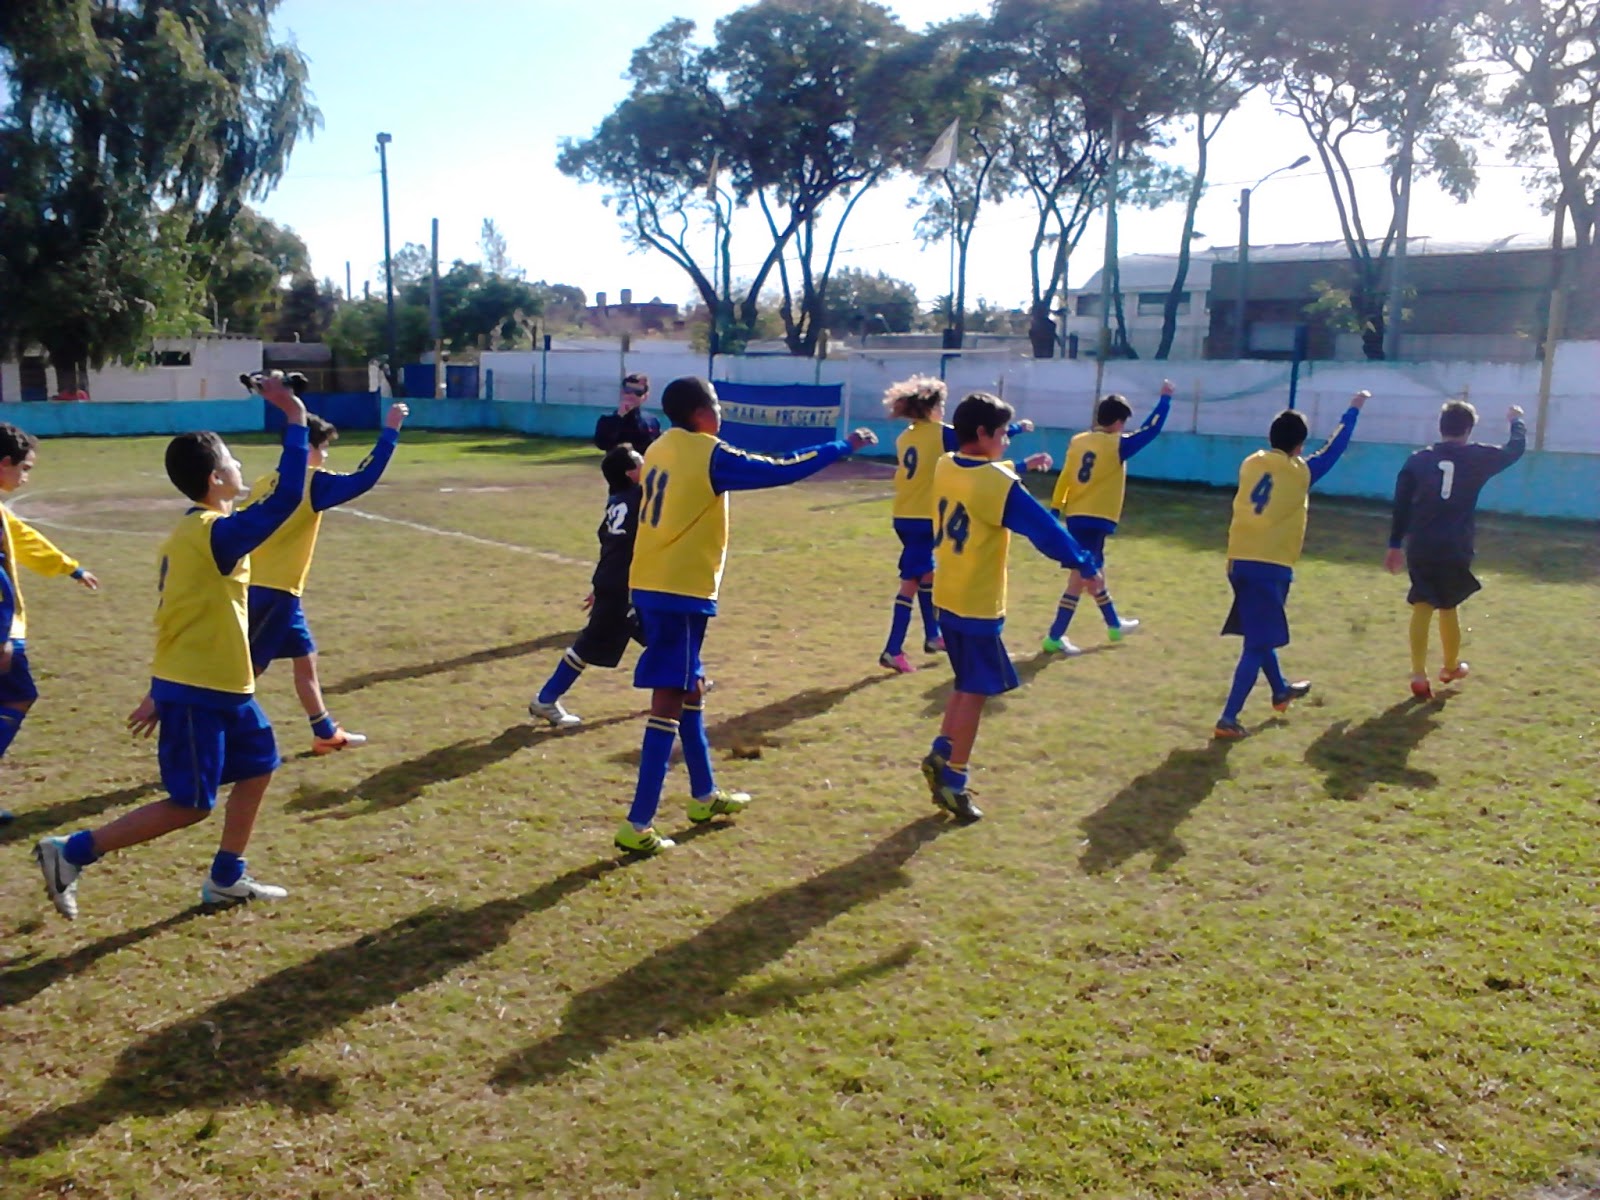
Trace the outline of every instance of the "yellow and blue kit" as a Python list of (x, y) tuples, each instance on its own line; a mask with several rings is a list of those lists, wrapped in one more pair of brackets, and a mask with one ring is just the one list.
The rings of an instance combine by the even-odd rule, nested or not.
[[(358, 499), (376, 485), (395, 453), (400, 431), (385, 427), (373, 449), (353, 473), (343, 474), (320, 469), (310, 472), (302, 499), (282, 525), (251, 554), (248, 625), (252, 663), (258, 673), (275, 659), (303, 657), (315, 652), (316, 646), (303, 612), (301, 603), (325, 510)], [(260, 478), (242, 507), (247, 509), (273, 494), (277, 483), (276, 474)]]
[(956, 690), (993, 695), (1017, 686), (1017, 679), (1000, 639), (1006, 610), (1008, 553), (1013, 530), (1028, 538), (1043, 554), (1067, 566), (1086, 569), (1088, 559), (1080, 545), (1025, 488), (1010, 463), (954, 453), (941, 458), (935, 467), (934, 488), (935, 561), (934, 600), (956, 677)]
[(1134, 430), (1120, 433), (1096, 429), (1081, 432), (1072, 438), (1052, 496), (1051, 508), (1064, 520), (1070, 532), (1095, 559), (1096, 571), (1103, 562), (1105, 538), (1113, 534), (1124, 510), (1128, 461), (1145, 448), (1161, 433), (1170, 413), (1171, 397), (1163, 394), (1144, 423)]
[(279, 763), (271, 727), (254, 699), (255, 679), (247, 633), (247, 597), (251, 573), (251, 554), (295, 511), (304, 494), (308, 438), (303, 425), (286, 429), (274, 492), (229, 515), (200, 506), (190, 507), (161, 547), (155, 652), (150, 693), (160, 718), (158, 751), (163, 785), (177, 803), (209, 810), (221, 785), (268, 773)]
[[(9, 598), (0, 617), (0, 641), (10, 640), (13, 652), (10, 670), (0, 675), (0, 706), (10, 701), (30, 705), (40, 695), (32, 676), (27, 651), (27, 618), (19, 567), (24, 567), (43, 577), (82, 576), (82, 568), (78, 562), (57, 548), (50, 540), (16, 516), (4, 504), (0, 504), (0, 574), (6, 575)], [(4, 754), (23, 718), (14, 712), (11, 716), (0, 712), (0, 755)]]

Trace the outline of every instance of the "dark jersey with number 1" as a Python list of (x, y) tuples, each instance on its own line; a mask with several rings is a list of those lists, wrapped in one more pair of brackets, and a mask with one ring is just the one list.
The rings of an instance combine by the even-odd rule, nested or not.
[(597, 593), (607, 591), (628, 593), (629, 574), (638, 528), (642, 488), (634, 483), (627, 490), (609, 494), (605, 514), (597, 532), (601, 548), (599, 561), (592, 578), (592, 586)]
[(1472, 443), (1441, 442), (1413, 453), (1397, 477), (1390, 540), (1390, 547), (1406, 546), (1408, 560), (1414, 563), (1470, 562), (1474, 554), (1475, 512), (1480, 492), (1490, 478), (1511, 466), (1523, 455), (1526, 445), (1526, 425), (1521, 420), (1513, 421), (1509, 439), (1503, 447)]

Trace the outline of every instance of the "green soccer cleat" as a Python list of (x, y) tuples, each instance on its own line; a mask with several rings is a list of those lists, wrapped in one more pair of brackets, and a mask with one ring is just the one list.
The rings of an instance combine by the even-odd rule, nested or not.
[(1122, 618), (1119, 625), (1108, 627), (1108, 637), (1113, 643), (1122, 641), (1126, 635), (1138, 629), (1141, 623), (1137, 618)]
[(1059, 654), (1070, 657), (1075, 656), (1082, 653), (1081, 649), (1066, 638), (1056, 639), (1046, 636), (1041, 643), (1043, 652), (1047, 654)]
[(662, 837), (651, 827), (641, 831), (634, 829), (631, 823), (624, 821), (614, 839), (615, 846), (623, 852), (648, 857), (657, 855), (676, 846), (672, 840)]
[(704, 823), (718, 816), (731, 815), (741, 812), (751, 804), (752, 798), (749, 794), (738, 792), (729, 792), (719, 788), (707, 796), (692, 799), (688, 807), (687, 814), (690, 821), (696, 823)]

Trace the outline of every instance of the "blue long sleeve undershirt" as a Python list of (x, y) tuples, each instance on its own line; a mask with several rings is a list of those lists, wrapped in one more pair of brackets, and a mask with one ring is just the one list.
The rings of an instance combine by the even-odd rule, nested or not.
[(10, 640), (10, 632), (15, 614), (15, 598), (12, 585), (3, 565), (3, 556), (0, 556), (0, 645)]
[(1041, 553), (1063, 565), (1085, 571), (1090, 570), (1090, 560), (1078, 543), (1052, 515), (1018, 480), (1008, 492), (1002, 520), (1004, 527), (1027, 538)]
[[(943, 448), (946, 453), (953, 453), (958, 451), (960, 447), (960, 442), (952, 425), (942, 424)], [(1024, 432), (1020, 423), (1014, 423), (1007, 427), (1007, 437), (1015, 437)]]
[(1310, 482), (1312, 487), (1332, 469), (1349, 445), (1361, 411), (1351, 406), (1341, 417), (1340, 425), (1326, 444), (1313, 454), (1306, 457), (1305, 461), (1310, 471)]
[(1163, 394), (1159, 399), (1155, 408), (1138, 429), (1123, 434), (1119, 446), (1120, 456), (1123, 461), (1130, 459), (1151, 443), (1161, 433), (1170, 413), (1171, 397)]
[(291, 425), (286, 428), (278, 468), (278, 479), (274, 491), (262, 501), (221, 517), (211, 524), (211, 545), (214, 560), (221, 574), (230, 575), (240, 560), (265, 541), (293, 512), (303, 498), (307, 473), (308, 435), (305, 425)]
[(353, 473), (336, 473), (319, 470), (311, 473), (309, 483), (311, 505), (314, 511), (320, 512), (354, 500), (372, 489), (380, 479), (395, 452), (399, 436), (399, 431), (385, 427), (373, 449)]
[(720, 442), (715, 448), (710, 460), (710, 479), (714, 493), (774, 488), (803, 480), (851, 453), (853, 449), (848, 442), (840, 440), (813, 446), (781, 459), (752, 454)]

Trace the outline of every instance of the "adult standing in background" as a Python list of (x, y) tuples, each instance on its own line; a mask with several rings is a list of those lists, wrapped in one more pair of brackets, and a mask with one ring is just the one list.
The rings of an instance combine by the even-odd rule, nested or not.
[(596, 447), (606, 452), (623, 443), (629, 443), (642, 455), (661, 434), (659, 421), (643, 412), (643, 405), (649, 394), (649, 376), (639, 373), (631, 373), (623, 379), (617, 411), (600, 417), (595, 427), (594, 440)]

